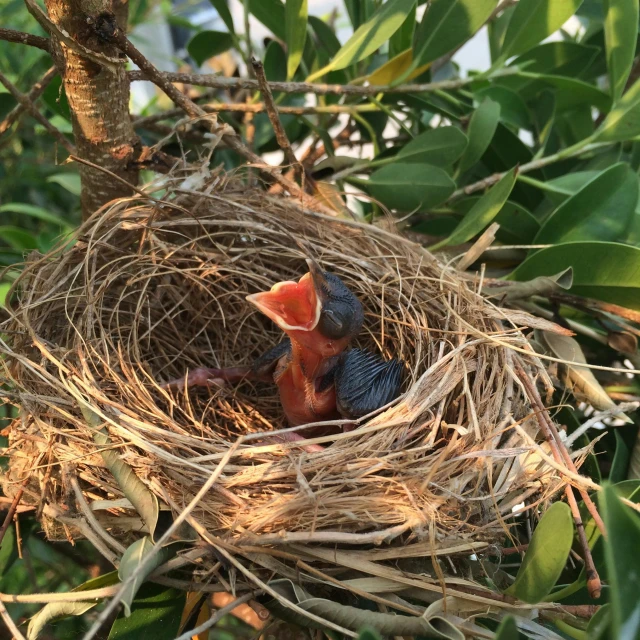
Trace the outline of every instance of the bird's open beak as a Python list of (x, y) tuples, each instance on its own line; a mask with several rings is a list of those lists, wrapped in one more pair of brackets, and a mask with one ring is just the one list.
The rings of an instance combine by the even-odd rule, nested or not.
[(316, 288), (314, 276), (318, 265), (311, 266), (312, 261), (308, 261), (310, 268), (310, 273), (305, 274), (298, 282), (290, 281), (279, 282), (272, 287), (270, 291), (250, 295), (245, 298), (286, 332), (292, 330), (305, 331), (312, 331), (317, 325), (320, 318), (322, 304)]

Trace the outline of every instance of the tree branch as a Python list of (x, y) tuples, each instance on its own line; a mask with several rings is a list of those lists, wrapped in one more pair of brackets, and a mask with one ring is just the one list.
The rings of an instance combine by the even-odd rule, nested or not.
[(0, 28), (0, 39), (9, 42), (22, 44), (40, 49), (49, 52), (50, 48), (50, 42), (48, 38), (7, 28)]
[(36, 120), (63, 146), (73, 155), (75, 152), (75, 146), (55, 127), (41, 114), (30, 99), (19, 91), (1, 71), (0, 73), (0, 83), (4, 86), (32, 117)]
[[(364, 86), (299, 82), (269, 82), (270, 89), (275, 92), (294, 93), (309, 93), (321, 95), (329, 94), (370, 96), (379, 94), (422, 93), (457, 89), (478, 81), (472, 76), (468, 78), (417, 84), (404, 84), (395, 86), (377, 85)], [(169, 82), (182, 83), (225, 90), (230, 89), (241, 89), (256, 91), (260, 89), (257, 80), (244, 78), (228, 78), (210, 74), (192, 74), (168, 72), (157, 72), (163, 79)], [(144, 69), (129, 72), (130, 81), (153, 81)], [(507, 67), (496, 72), (489, 79), (513, 75), (519, 72), (518, 67)]]
[[(57, 68), (53, 66), (34, 85), (29, 93), (25, 96), (32, 104), (36, 102), (43, 93), (52, 80), (57, 76)], [(0, 137), (17, 121), (26, 109), (22, 103), (18, 103), (7, 115), (4, 120), (0, 124)]]

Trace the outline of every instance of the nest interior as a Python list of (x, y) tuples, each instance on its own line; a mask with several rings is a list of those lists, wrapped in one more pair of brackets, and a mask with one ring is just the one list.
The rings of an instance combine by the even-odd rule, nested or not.
[[(99, 451), (111, 448), (161, 500), (179, 510), (191, 500), (238, 437), (285, 427), (275, 386), (250, 384), (169, 394), (157, 385), (198, 366), (246, 365), (280, 340), (282, 332), (246, 302), (246, 295), (304, 275), (308, 254), (345, 282), (364, 304), (365, 322), (358, 345), (406, 362), (404, 394), (392, 405), (360, 423), (357, 429), (324, 441), (324, 452), (307, 453), (292, 445), (274, 444), (255, 435), (238, 446), (214, 487), (192, 513), (205, 529), (238, 544), (286, 545), (292, 543), (386, 545), (406, 557), (409, 548), (474, 549), (503, 538), (515, 506), (546, 501), (564, 485), (561, 475), (545, 463), (530, 405), (514, 375), (514, 357), (538, 376), (541, 363), (515, 349), (527, 350), (521, 313), (517, 321), (475, 292), (473, 283), (414, 243), (371, 225), (339, 220), (303, 210), (296, 202), (223, 182), (204, 194), (177, 189), (161, 201), (123, 200), (96, 214), (80, 231), (76, 241), (48, 256), (31, 256), (16, 286), (19, 300), (5, 326), (1, 346), (14, 401), (22, 410), (10, 429), (10, 470), (3, 481), (6, 495), (26, 481), (25, 498), (38, 506), (52, 539), (64, 535), (55, 515), (70, 506), (67, 472), (71, 469), (100, 523), (116, 538), (138, 536), (145, 524), (123, 499), (123, 492), (107, 468)], [(109, 441), (100, 448), (80, 407), (93, 409)]]

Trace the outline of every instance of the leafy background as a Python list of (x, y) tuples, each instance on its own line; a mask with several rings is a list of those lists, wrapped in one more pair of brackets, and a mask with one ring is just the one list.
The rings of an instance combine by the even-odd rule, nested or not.
[[(528, 281), (573, 269), (572, 288), (535, 291), (516, 302), (520, 307), (569, 326), (577, 333), (570, 359), (586, 358), (592, 364), (639, 370), (637, 344), (640, 303), (640, 65), (638, 0), (434, 0), (429, 4), (413, 0), (345, 0), (329, 15), (309, 15), (306, 0), (246, 0), (244, 7), (269, 35), (263, 40), (247, 38), (243, 22), (224, 0), (210, 0), (219, 17), (213, 30), (194, 23), (196, 4), (138, 0), (129, 7), (132, 36), (144, 48), (148, 25), (159, 19), (170, 27), (176, 53), (167, 60), (176, 68), (246, 76), (249, 55), (262, 58), (268, 80), (388, 85), (389, 90), (365, 96), (348, 93), (313, 95), (274, 93), (279, 107), (314, 107), (309, 113), (281, 115), (287, 134), (307, 172), (310, 188), (340, 215), (346, 202), (355, 217), (382, 225), (390, 212), (403, 230), (444, 256), (463, 254), (493, 222), (499, 225), (494, 246), (481, 257), (486, 280)], [(469, 559), (467, 567), (476, 579), (528, 602), (555, 601), (570, 605), (604, 604), (591, 621), (553, 616), (539, 620), (554, 638), (640, 638), (640, 618), (636, 615), (640, 570), (640, 524), (637, 513), (624, 506), (617, 496), (640, 502), (640, 453), (634, 452), (639, 420), (632, 414), (633, 424), (607, 418), (583, 438), (598, 437), (584, 471), (607, 487), (597, 496), (609, 535), (605, 541), (585, 514), (594, 560), (606, 587), (599, 602), (589, 598), (568, 507), (558, 502), (542, 516), (523, 518), (519, 535), (528, 552)], [(41, 126), (25, 117), (0, 138), (0, 266), (0, 305), (10, 305), (6, 295), (26, 252), (47, 251), (61, 234), (71, 233), (80, 221), (79, 178), (72, 165), (60, 164), (61, 151)], [(0, 550), (0, 592), (68, 591), (89, 580), (104, 580), (110, 569), (87, 543), (55, 544), (47, 542), (29, 511), (9, 528)], [(608, 409), (612, 400), (638, 400), (640, 387), (634, 375), (563, 367), (551, 371), (558, 380), (556, 419), (571, 433), (597, 409)], [(120, 615), (108, 634), (110, 638), (175, 638), (184, 608), (184, 595), (146, 584), (135, 599), (129, 619)], [(147, 145), (166, 138), (164, 150), (194, 158), (202, 154), (203, 129), (171, 130), (175, 116), (139, 122), (138, 132)], [(0, 41), (0, 67), (25, 91), (52, 65), (45, 52)], [(252, 141), (257, 152), (275, 162), (283, 159), (265, 112), (251, 117), (228, 109), (219, 116)], [(462, 75), (452, 55), (482, 28), (487, 29), (491, 64)], [(65, 95), (56, 79), (38, 102), (43, 113), (65, 134), (71, 132)], [(40, 638), (77, 638), (100, 607), (44, 625)], [(20, 0), (9, 0), (0, 7), (0, 24), (41, 34)], [(207, 104), (258, 103), (261, 96), (237, 90), (213, 91), (192, 89)], [(246, 637), (254, 631), (228, 616), (209, 637)], [(498, 629), (489, 620), (483, 624), (502, 638), (536, 635), (507, 618)], [(170, 105), (162, 94), (152, 92), (136, 116), (160, 115)], [(218, 149), (210, 165), (239, 166), (242, 160), (230, 150)], [(39, 609), (33, 605), (8, 605), (13, 619), (22, 621)], [(567, 345), (542, 341), (537, 346), (553, 356), (565, 358)], [(0, 94), (0, 121), (16, 104), (5, 91)], [(444, 82), (423, 90), (398, 91), (398, 84)], [(14, 410), (8, 403), (0, 408), (0, 421), (7, 423)], [(570, 297), (581, 296), (601, 301), (595, 309)], [(607, 303), (625, 308), (622, 318)], [(325, 153), (309, 153), (321, 143)]]

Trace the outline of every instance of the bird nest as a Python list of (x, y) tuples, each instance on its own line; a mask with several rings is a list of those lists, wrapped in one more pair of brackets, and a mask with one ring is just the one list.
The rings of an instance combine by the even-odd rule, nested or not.
[[(533, 382), (545, 373), (528, 344), (525, 329), (545, 322), (495, 305), (478, 292), (479, 283), (438, 260), (419, 245), (373, 225), (332, 218), (304, 209), (297, 201), (250, 190), (221, 178), (198, 194), (177, 181), (161, 200), (141, 197), (116, 202), (92, 216), (73, 240), (46, 256), (31, 255), (14, 288), (17, 299), (0, 341), (11, 402), (21, 409), (9, 430), (9, 469), (4, 478), (5, 496), (24, 488), (23, 502), (35, 506), (52, 539), (87, 537), (97, 527), (122, 546), (150, 529), (122, 479), (114, 477), (113, 459), (133, 471), (144, 490), (155, 495), (163, 509), (177, 515), (188, 506), (190, 523), (243, 556), (257, 576), (296, 578), (286, 551), (305, 558), (309, 566), (341, 565), (386, 578), (413, 575), (418, 584), (436, 584), (441, 575), (434, 557), (476, 553), (504, 540), (516, 515), (549, 501), (566, 482), (552, 466), (532, 406), (516, 371), (523, 370)], [(158, 384), (200, 366), (247, 365), (283, 337), (280, 330), (246, 301), (247, 294), (268, 290), (275, 282), (301, 278), (310, 255), (326, 270), (338, 275), (360, 299), (365, 311), (364, 328), (354, 344), (387, 357), (401, 358), (406, 366), (403, 393), (396, 401), (359, 421), (354, 430), (313, 439), (325, 449), (309, 453), (294, 442), (274, 443), (269, 432), (287, 428), (275, 386), (252, 384), (176, 392), (164, 391)], [(215, 472), (216, 480), (194, 505), (189, 503)], [(278, 549), (281, 553), (262, 563), (259, 549)], [(412, 558), (421, 562), (401, 571), (397, 564)]]

